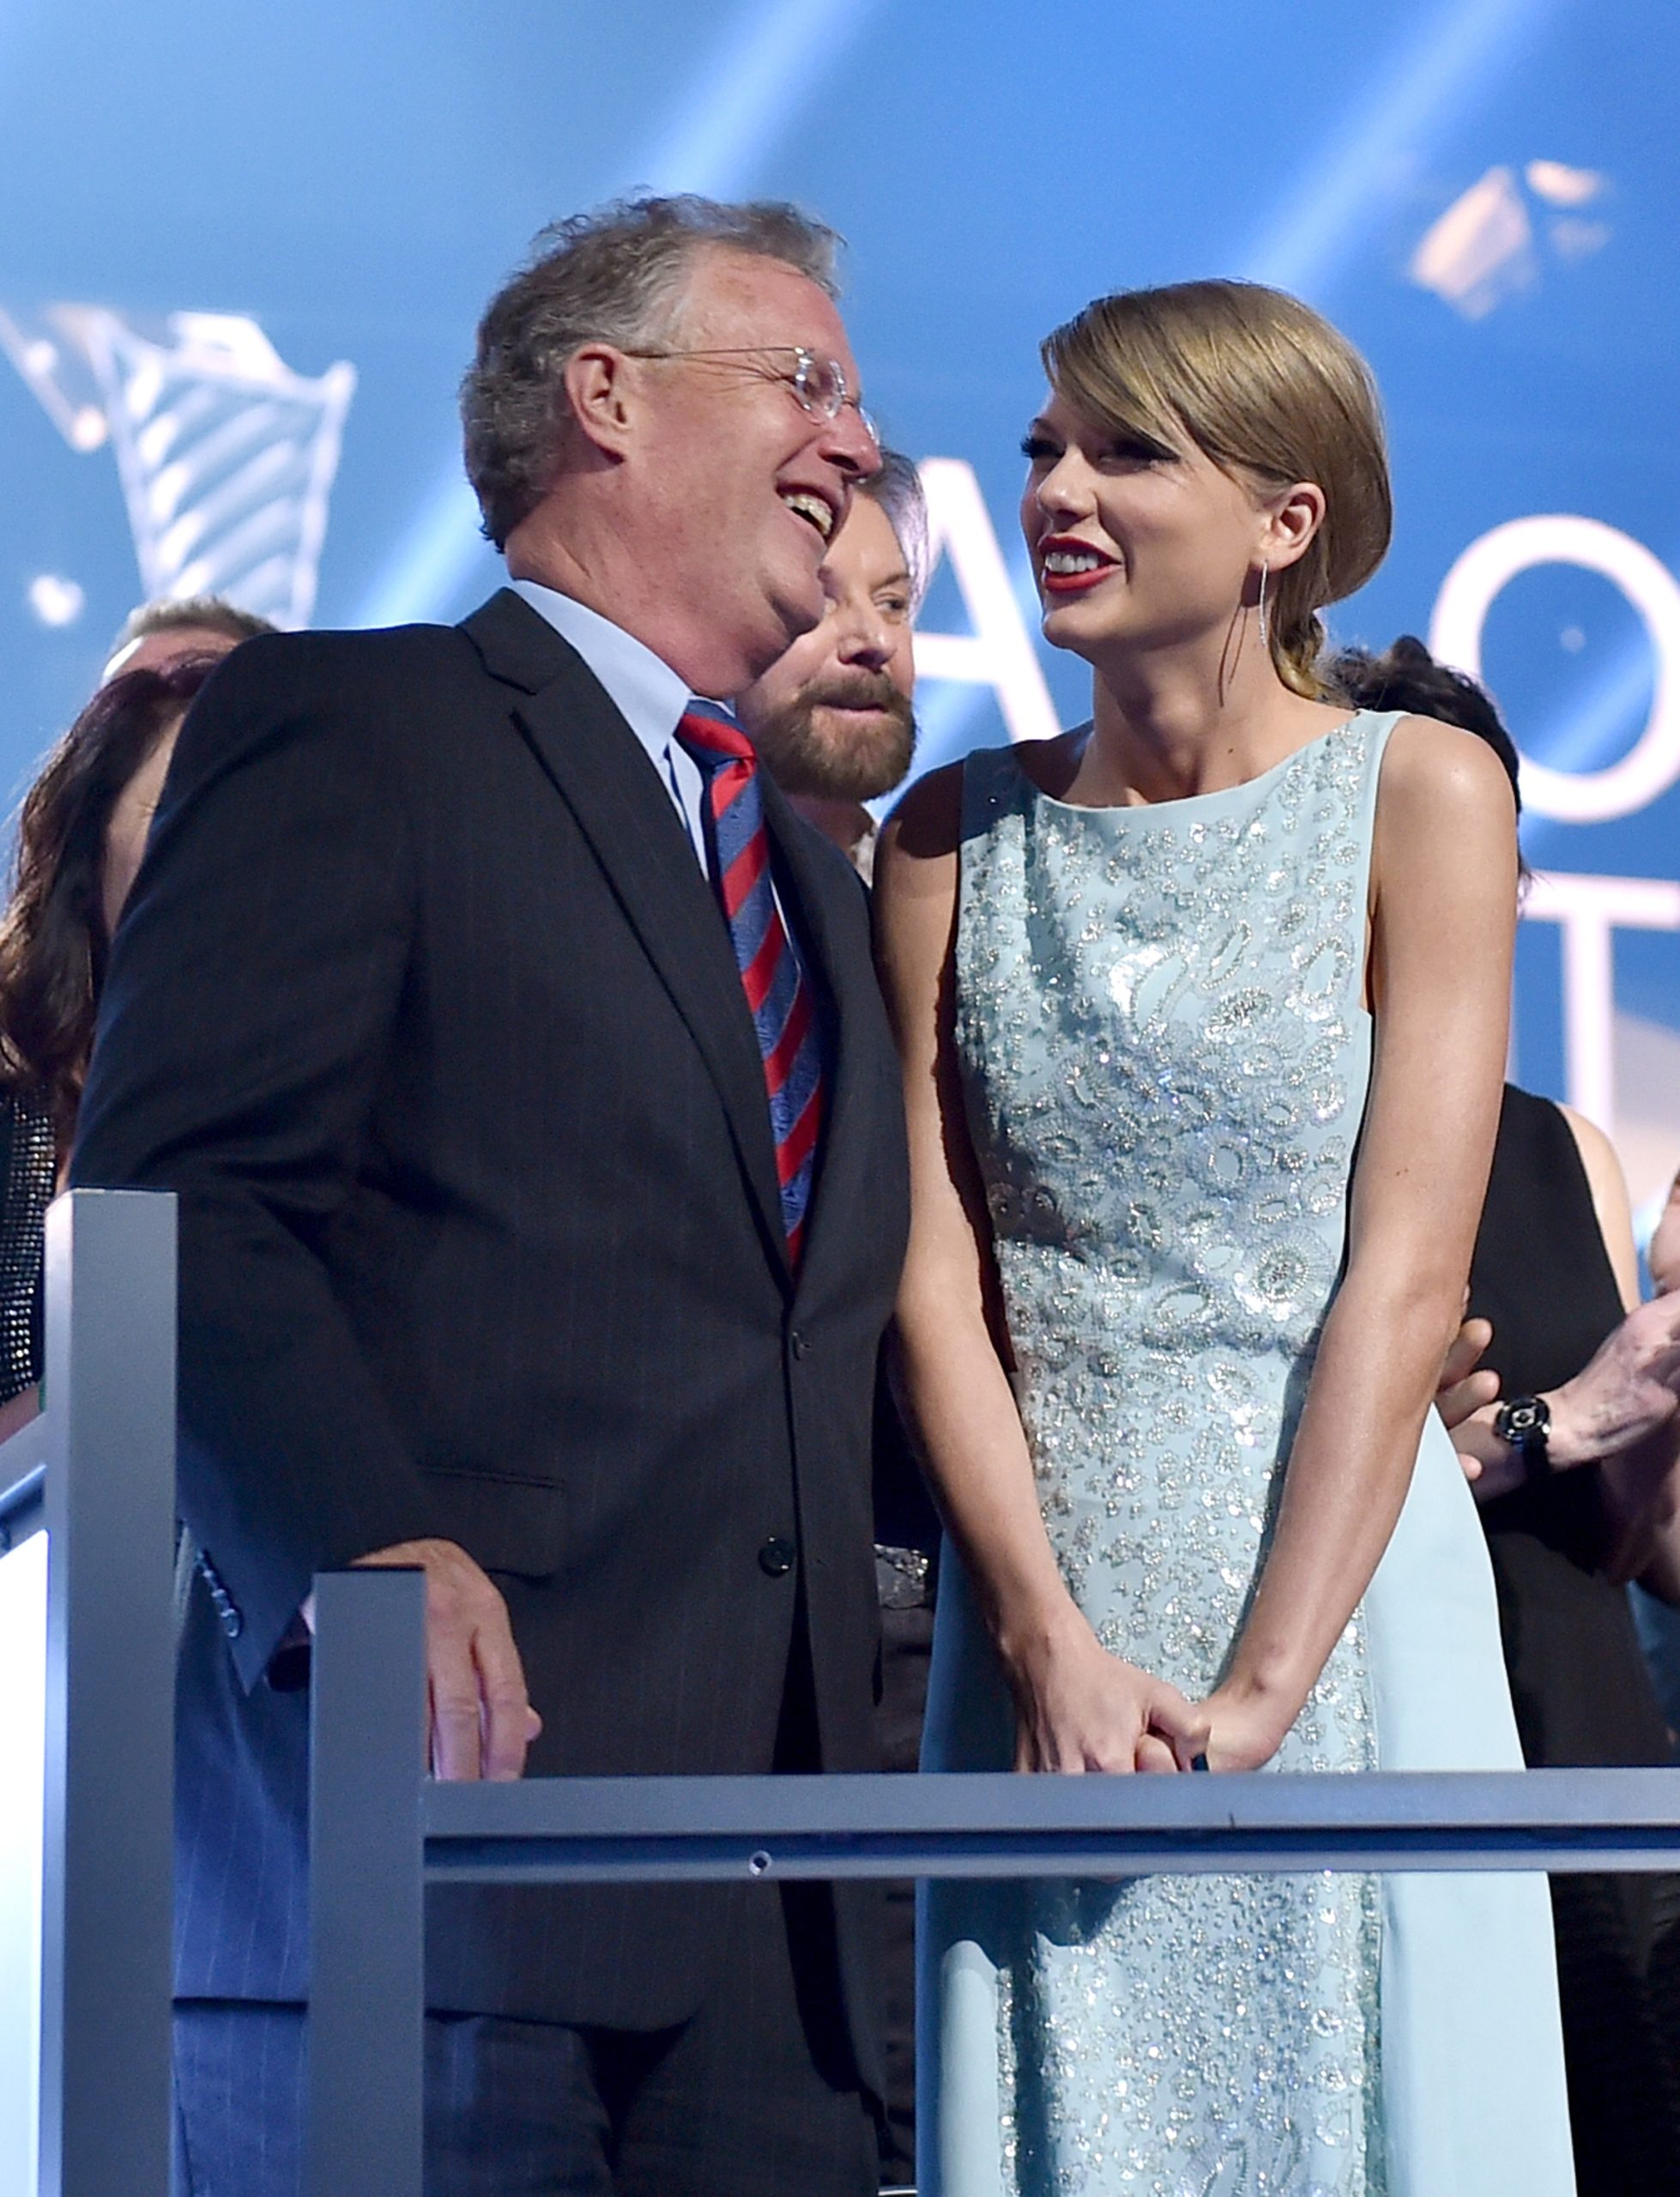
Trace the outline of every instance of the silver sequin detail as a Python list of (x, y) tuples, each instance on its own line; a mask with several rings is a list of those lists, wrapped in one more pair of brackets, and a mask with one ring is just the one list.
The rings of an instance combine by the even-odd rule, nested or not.
[[(1316, 1342), (1343, 1261), (1349, 1169), (1369, 1082), (1370, 1030), (1360, 1001), (1375, 721), (1362, 715), (1243, 789), (1160, 808), (1081, 810), (1037, 795), (1008, 751), (970, 759), (958, 957), (957, 1041), (991, 1216), (1034, 1468), (1054, 1546), (1069, 1587), (1105, 1644), (1199, 1697), (1217, 1683), (1253, 1586)], [(1373, 1879), (1328, 1875), (1021, 1886), (1001, 1967), (998, 2043), (1006, 2189), (1037, 2197), (1383, 2197), (1376, 2127), (1379, 1904)], [(1374, 1764), (1371, 1697), (1357, 1614), (1277, 1761), (1287, 1770), (1361, 1770)]]

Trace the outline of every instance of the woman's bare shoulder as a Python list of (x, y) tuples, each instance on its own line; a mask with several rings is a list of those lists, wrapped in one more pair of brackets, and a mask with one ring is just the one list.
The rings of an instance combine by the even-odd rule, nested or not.
[(1514, 814), (1514, 799), (1504, 765), (1486, 741), (1461, 728), (1431, 717), (1407, 715), (1396, 723), (1383, 756), (1378, 805), (1423, 813), (1444, 823), (1476, 816)]
[(890, 860), (928, 861), (954, 856), (960, 838), (964, 775), (964, 764), (957, 762), (930, 771), (916, 780), (896, 806), (882, 832), (881, 850)]

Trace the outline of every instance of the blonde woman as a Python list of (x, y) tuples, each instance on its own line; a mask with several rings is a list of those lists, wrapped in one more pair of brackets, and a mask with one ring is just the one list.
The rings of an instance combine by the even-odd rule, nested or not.
[[(1471, 1495), (1429, 1399), (1460, 1305), (1500, 1104), (1514, 899), (1513, 800), (1498, 762), (1471, 735), (1428, 719), (1350, 711), (1319, 683), (1320, 610), (1367, 580), (1387, 548), (1391, 504), (1375, 393), (1358, 355), (1304, 306), (1260, 287), (1209, 281), (1101, 299), (1047, 340), (1048, 401), (1029, 432), (1023, 522), (1042, 591), (1045, 636), (1092, 666), (1091, 723), (1042, 745), (982, 754), (919, 786), (886, 839), (879, 874), (884, 965), (903, 1052), (915, 1171), (913, 1235), (899, 1311), (909, 1383), (959, 1562), (942, 1597), (929, 1720), (928, 1765), (1069, 1771), (1520, 1767), (1486, 1556)], [(1546, 1892), (1541, 1878), (1336, 1876), (931, 1889), (925, 1913), (926, 2191), (933, 2196), (1566, 2197), (1573, 2187)]]

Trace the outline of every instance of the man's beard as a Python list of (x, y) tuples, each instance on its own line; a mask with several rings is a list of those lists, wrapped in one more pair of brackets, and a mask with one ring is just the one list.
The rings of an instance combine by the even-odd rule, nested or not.
[[(863, 802), (893, 790), (908, 774), (914, 751), (916, 730), (912, 704), (884, 674), (861, 672), (808, 685), (784, 706), (752, 728), (754, 742), (781, 790), (787, 794), (828, 801)], [(849, 712), (866, 709), (883, 714), (852, 720)]]

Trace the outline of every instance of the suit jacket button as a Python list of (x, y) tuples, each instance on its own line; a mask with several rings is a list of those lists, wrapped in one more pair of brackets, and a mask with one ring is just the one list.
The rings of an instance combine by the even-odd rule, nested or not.
[(809, 1339), (804, 1332), (795, 1329), (791, 1332), (789, 1338), (790, 1347), (795, 1359), (803, 1359), (809, 1353), (811, 1347)]
[(792, 1570), (795, 1558), (795, 1550), (792, 1541), (777, 1535), (766, 1540), (760, 1548), (758, 1558), (761, 1570), (771, 1577), (783, 1577)]
[(226, 1636), (231, 1640), (237, 1639), (242, 1633), (244, 1627), (243, 1617), (239, 1610), (224, 1597), (220, 1611), (221, 1626)]

